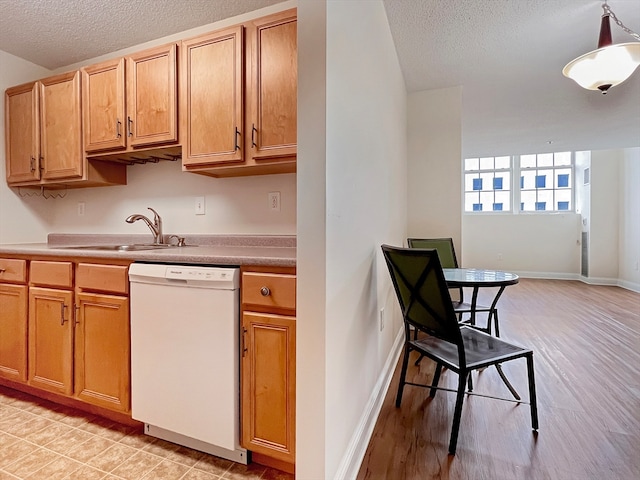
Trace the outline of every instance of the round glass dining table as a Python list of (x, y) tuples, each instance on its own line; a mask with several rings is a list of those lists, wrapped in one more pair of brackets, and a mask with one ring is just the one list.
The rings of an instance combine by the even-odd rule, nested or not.
[(448, 288), (467, 287), (472, 288), (472, 298), (470, 306), (470, 318), (468, 323), (476, 328), (477, 298), (480, 287), (497, 287), (498, 290), (493, 299), (489, 311), (489, 318), (486, 328), (480, 329), (491, 335), (491, 323), (492, 317), (496, 317), (495, 325), (496, 329), (495, 336), (500, 336), (496, 307), (498, 301), (504, 290), (507, 286), (519, 283), (519, 276), (513, 273), (503, 271), (484, 269), (458, 268), (444, 268), (443, 271)]

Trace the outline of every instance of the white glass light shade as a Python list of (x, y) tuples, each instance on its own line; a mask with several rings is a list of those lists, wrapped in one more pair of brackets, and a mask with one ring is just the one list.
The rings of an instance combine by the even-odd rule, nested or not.
[(572, 79), (585, 89), (606, 91), (609, 87), (618, 85), (630, 77), (640, 63), (640, 42), (627, 43), (610, 45), (590, 52), (579, 57), (568, 63), (562, 71), (565, 76)]

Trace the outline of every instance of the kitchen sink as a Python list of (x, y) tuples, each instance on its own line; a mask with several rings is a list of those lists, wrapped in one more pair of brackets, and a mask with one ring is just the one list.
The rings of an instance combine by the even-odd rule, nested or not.
[(73, 250), (88, 250), (111, 251), (131, 251), (150, 250), (171, 248), (177, 245), (159, 244), (129, 244), (125, 245), (98, 245), (78, 246), (74, 246), (54, 247), (59, 248)]

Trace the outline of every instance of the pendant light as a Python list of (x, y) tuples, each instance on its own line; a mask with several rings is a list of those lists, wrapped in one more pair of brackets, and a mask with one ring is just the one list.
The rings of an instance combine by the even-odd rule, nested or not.
[(585, 89), (594, 90), (600, 90), (603, 94), (607, 93), (608, 89), (623, 82), (631, 76), (640, 63), (640, 42), (635, 42), (616, 44), (612, 44), (610, 24), (610, 17), (628, 34), (640, 40), (640, 35), (632, 31), (621, 23), (605, 1), (602, 7), (604, 11), (602, 15), (598, 48), (579, 57), (568, 63), (564, 68), (562, 72), (565, 76), (572, 79)]

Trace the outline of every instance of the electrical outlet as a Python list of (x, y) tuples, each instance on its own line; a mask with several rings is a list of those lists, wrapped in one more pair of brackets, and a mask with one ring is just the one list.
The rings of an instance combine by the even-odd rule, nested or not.
[(201, 196), (203, 197), (195, 197), (195, 215), (205, 215), (205, 197)]
[(77, 207), (77, 215), (80, 216), (84, 216), (85, 214), (85, 202), (78, 202)]
[(269, 210), (278, 212), (281, 210), (280, 193), (281, 192), (269, 192), (268, 195), (268, 202)]
[(384, 308), (381, 308), (380, 311), (380, 331), (383, 331), (385, 327)]

